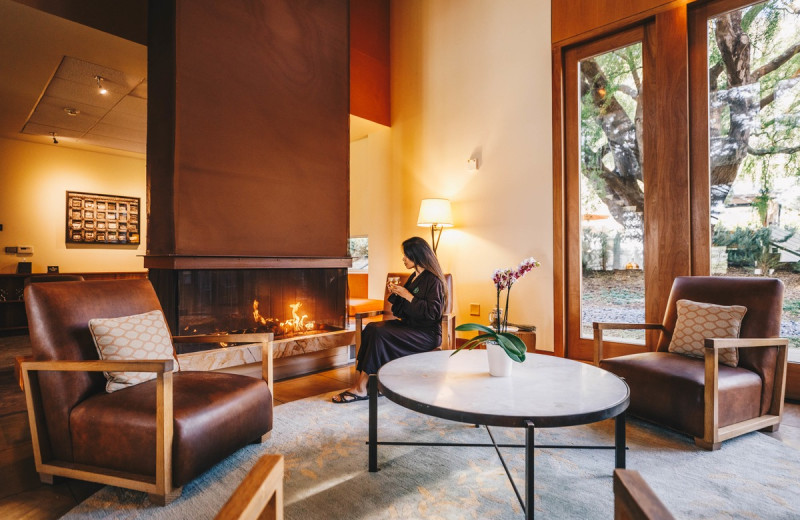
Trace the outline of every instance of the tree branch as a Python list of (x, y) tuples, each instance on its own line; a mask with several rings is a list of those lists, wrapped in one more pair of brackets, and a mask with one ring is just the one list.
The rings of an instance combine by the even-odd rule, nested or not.
[(787, 49), (768, 63), (757, 69), (752, 73), (751, 77), (753, 81), (758, 81), (761, 77), (774, 71), (790, 59), (800, 51), (800, 42)]
[(724, 65), (721, 61), (712, 66), (709, 70), (709, 89), (712, 91), (716, 91), (717, 87), (717, 79), (724, 70)]
[(636, 90), (627, 85), (619, 85), (616, 90), (623, 93), (627, 95), (633, 99), (638, 99), (639, 95), (639, 91)]
[(749, 146), (748, 146), (747, 150), (749, 154), (757, 156), (762, 156), (778, 154), (793, 154), (800, 151), (800, 146), (790, 147), (773, 147), (765, 149), (755, 149)]
[[(768, 95), (761, 98), (760, 103), (760, 108), (764, 109), (763, 108), (775, 100), (775, 88), (773, 88), (773, 91)], [(800, 69), (797, 69), (788, 79), (792, 79), (800, 76)]]

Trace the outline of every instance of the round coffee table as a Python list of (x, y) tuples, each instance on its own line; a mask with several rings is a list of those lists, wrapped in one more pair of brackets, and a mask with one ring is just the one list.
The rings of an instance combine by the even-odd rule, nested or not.
[[(377, 442), (377, 390), (397, 404), (424, 414), (455, 421), (482, 425), (526, 428), (526, 496), (524, 502), (512, 483), (528, 518), (533, 518), (533, 507), (525, 507), (533, 502), (534, 470), (534, 429), (579, 425), (615, 418), (615, 446), (535, 446), (540, 447), (615, 449), (615, 468), (625, 468), (625, 411), (629, 405), (630, 393), (627, 384), (614, 374), (587, 364), (552, 356), (528, 354), (524, 363), (514, 363), (511, 377), (493, 377), (489, 375), (485, 350), (462, 351), (451, 357), (452, 351), (436, 351), (408, 356), (391, 361), (382, 367), (377, 375), (370, 376), (369, 471), (377, 471), (377, 444), (394, 445), (413, 444), (436, 445), (441, 443)], [(492, 444), (484, 445), (497, 447), (492, 437)]]

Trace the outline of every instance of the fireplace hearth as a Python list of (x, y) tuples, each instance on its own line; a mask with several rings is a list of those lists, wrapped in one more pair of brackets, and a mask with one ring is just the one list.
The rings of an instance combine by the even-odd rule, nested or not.
[[(279, 268), (275, 269), (150, 269), (150, 278), (162, 303), (168, 323), (174, 335), (186, 336), (216, 334), (266, 332), (272, 333), (276, 342), (312, 337), (343, 331), (346, 327), (346, 306), (347, 270), (343, 268)], [(223, 346), (212, 344), (189, 344), (180, 346), (179, 354)]]

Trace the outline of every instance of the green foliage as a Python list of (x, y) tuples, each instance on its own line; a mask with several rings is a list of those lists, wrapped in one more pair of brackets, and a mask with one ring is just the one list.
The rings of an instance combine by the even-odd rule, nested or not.
[(450, 356), (454, 355), (464, 349), (471, 350), (480, 345), (492, 341), (498, 343), (512, 360), (518, 362), (524, 362), (526, 353), (526, 346), (520, 338), (509, 332), (498, 332), (491, 328), (483, 325), (472, 323), (467, 323), (456, 327), (455, 331), (478, 331), (483, 332), (456, 349)]
[(590, 228), (586, 227), (583, 230), (581, 250), (582, 271), (586, 273), (592, 270), (592, 266), (599, 264), (602, 270), (606, 270), (609, 258), (608, 246), (610, 237), (607, 233), (595, 231)]
[(783, 240), (772, 240), (772, 230), (766, 226), (758, 229), (737, 227), (733, 230), (728, 230), (718, 224), (715, 228), (712, 240), (712, 246), (726, 246), (728, 250), (728, 265), (734, 267), (757, 267), (762, 269), (762, 274), (767, 275), (769, 270), (776, 268), (779, 262), (780, 253), (772, 251), (771, 243), (784, 243), (795, 234), (793, 229)]

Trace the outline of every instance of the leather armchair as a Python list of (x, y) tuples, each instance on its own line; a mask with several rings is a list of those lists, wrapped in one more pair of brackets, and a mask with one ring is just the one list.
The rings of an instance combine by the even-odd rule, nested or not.
[[(381, 316), (383, 320), (396, 319), (391, 310), (391, 304), (388, 300), (389, 295), (388, 286), (388, 278), (397, 276), (400, 280), (400, 284), (405, 284), (411, 274), (408, 273), (388, 273), (384, 294), (384, 306), (383, 310), (363, 312), (355, 314), (356, 352), (361, 348), (361, 334), (364, 324), (364, 319), (370, 317)], [(440, 347), (443, 350), (453, 349), (455, 342), (455, 316), (453, 313), (453, 301), (454, 297), (452, 277), (451, 274), (444, 274), (447, 286), (448, 298), (446, 307), (442, 317), (442, 343)]]
[[(783, 296), (783, 283), (778, 279), (694, 276), (675, 278), (662, 324), (640, 324), (594, 323), (595, 364), (625, 379), (631, 390), (630, 413), (647, 420), (693, 436), (698, 447), (711, 450), (718, 449), (722, 441), (755, 430), (777, 431), (781, 421), (785, 391), (788, 340), (779, 338)], [(741, 323), (740, 338), (711, 338), (705, 340), (704, 360), (668, 352), (668, 348), (677, 319), (676, 302), (681, 299), (724, 305), (743, 305), (748, 309)], [(656, 351), (603, 359), (603, 332), (610, 329), (644, 329), (661, 331)], [(737, 367), (718, 364), (720, 348), (739, 347), (739, 363)]]
[[(126, 316), (162, 309), (149, 280), (138, 280), (37, 283), (26, 286), (25, 295), (34, 360), (22, 364), (36, 468), (43, 482), (51, 483), (54, 475), (108, 484), (149, 493), (152, 501), (163, 505), (179, 495), (182, 486), (243, 446), (264, 439), (272, 427), (272, 395), (267, 381), (240, 375), (199, 371), (173, 372), (174, 359), (138, 361), (100, 361), (88, 327), (89, 319)], [(104, 371), (155, 372), (158, 378), (112, 393), (106, 393)], [(261, 341), (265, 363), (271, 363), (271, 334), (251, 335), (240, 338), (233, 334), (215, 341)]]

